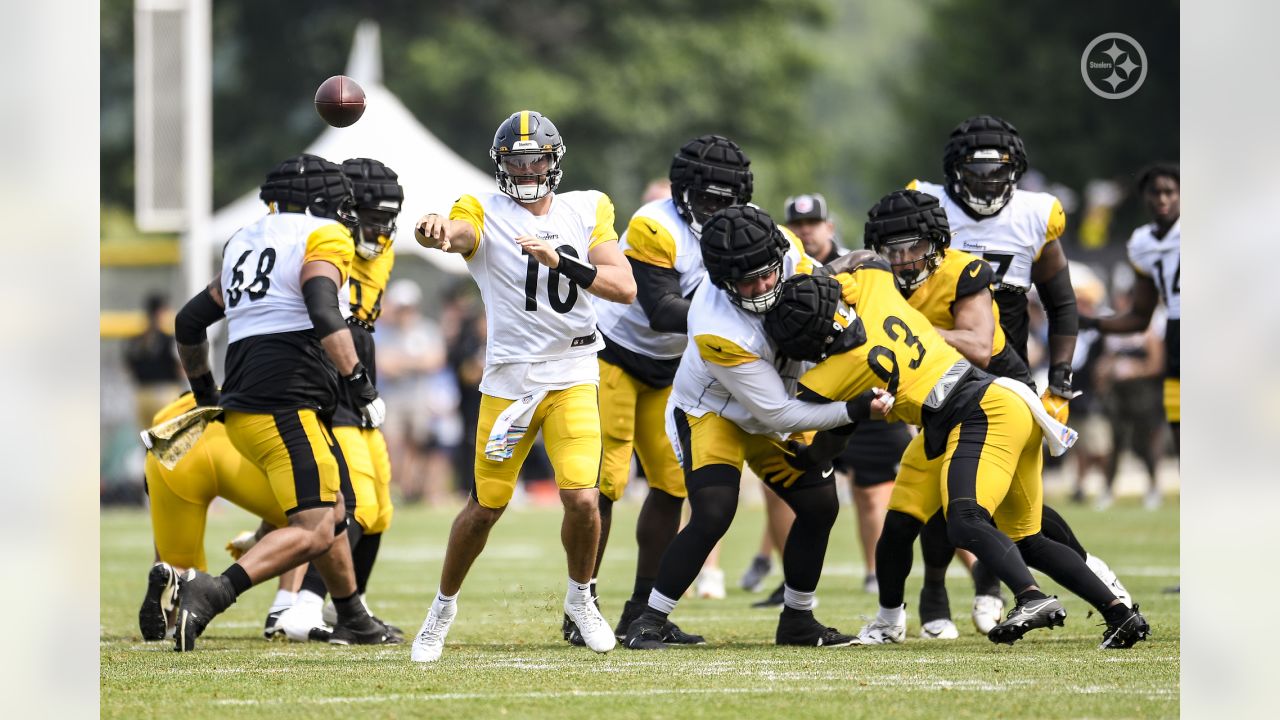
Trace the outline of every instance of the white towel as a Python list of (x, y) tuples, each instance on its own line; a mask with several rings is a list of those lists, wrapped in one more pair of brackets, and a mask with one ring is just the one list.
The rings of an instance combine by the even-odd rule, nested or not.
[(1078, 440), (1078, 432), (1051, 417), (1040, 400), (1024, 383), (1008, 378), (1000, 377), (995, 379), (994, 383), (1013, 391), (1028, 405), (1048, 444), (1051, 455), (1055, 457), (1060, 456)]
[(540, 390), (526, 395), (515, 401), (499, 415), (487, 439), (485, 447), (485, 458), (499, 462), (511, 458), (513, 449), (525, 435), (537, 407), (547, 394), (548, 390)]

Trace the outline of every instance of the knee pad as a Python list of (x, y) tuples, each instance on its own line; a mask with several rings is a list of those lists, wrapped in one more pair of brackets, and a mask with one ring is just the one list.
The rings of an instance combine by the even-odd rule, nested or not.
[(831, 529), (835, 524), (839, 510), (839, 503), (838, 496), (835, 490), (834, 481), (826, 486), (810, 488), (790, 495), (786, 498), (797, 515), (797, 519), (801, 519), (807, 526)]
[(946, 518), (948, 532), (947, 537), (956, 548), (968, 548), (972, 546), (980, 533), (986, 532), (986, 528), (992, 526), (992, 519), (989, 513), (972, 499), (963, 499), (952, 502), (948, 507)]
[(1041, 533), (1037, 533), (1014, 542), (1027, 565), (1036, 565), (1047, 543), (1046, 537)]

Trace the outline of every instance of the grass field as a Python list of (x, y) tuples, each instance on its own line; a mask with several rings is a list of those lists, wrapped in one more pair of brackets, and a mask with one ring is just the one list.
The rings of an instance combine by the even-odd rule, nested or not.
[[(559, 633), (565, 576), (556, 509), (514, 509), (502, 519), (467, 581), (443, 659), (431, 667), (410, 663), (408, 646), (350, 648), (265, 642), (259, 632), (275, 586), (256, 587), (210, 626), (193, 654), (172, 653), (172, 643), (142, 643), (136, 618), (152, 556), (149, 521), (144, 511), (104, 510), (101, 525), (101, 708), (103, 717), (539, 717), (878, 717), (1175, 717), (1179, 710), (1179, 595), (1160, 592), (1178, 582), (1179, 546), (1177, 499), (1152, 514), (1124, 501), (1103, 514), (1058, 503), (1087, 547), (1117, 570), (1153, 626), (1154, 638), (1129, 651), (1099, 651), (1100, 619), (1074, 596), (1063, 598), (1069, 615), (1065, 629), (1035, 632), (1012, 647), (995, 645), (977, 635), (968, 619), (972, 584), (955, 568), (949, 586), (961, 639), (952, 642), (920, 641), (914, 609), (921, 579), (919, 558), (908, 586), (909, 640), (898, 646), (828, 649), (777, 648), (772, 643), (777, 612), (748, 608), (755, 596), (731, 587), (726, 601), (686, 599), (673, 616), (685, 629), (707, 636), (709, 645), (658, 652), (615, 651), (603, 656), (564, 644)], [(399, 509), (370, 584), (369, 599), (376, 613), (413, 635), (420, 625), (437, 582), (447, 530), (455, 509)], [(861, 592), (862, 569), (849, 508), (843, 508), (819, 591), (818, 619), (853, 632), (876, 610), (875, 598)], [(615, 535), (601, 575), (603, 612), (613, 624), (630, 589), (634, 562), (633, 522), (638, 506), (626, 503), (615, 510)], [(731, 586), (755, 550), (764, 518), (760, 508), (742, 507), (725, 543), (721, 561)], [(254, 526), (245, 513), (229, 506), (211, 514), (206, 542), (214, 573), (226, 566), (222, 546), (234, 532)]]

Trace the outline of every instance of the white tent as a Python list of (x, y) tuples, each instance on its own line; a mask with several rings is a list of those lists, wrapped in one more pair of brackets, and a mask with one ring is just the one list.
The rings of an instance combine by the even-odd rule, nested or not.
[[(379, 31), (375, 22), (365, 21), (359, 25), (345, 74), (357, 81), (366, 93), (366, 111), (358, 122), (346, 128), (327, 128), (305, 151), (338, 163), (352, 157), (369, 157), (382, 161), (398, 173), (406, 194), (395, 245), (397, 254), (418, 254), (449, 272), (466, 273), (465, 263), (460, 256), (423, 248), (413, 239), (413, 227), (419, 217), (429, 212), (446, 213), (460, 194), (494, 190), (494, 177), (481, 171), (458, 156), (422, 125), (413, 115), (382, 83)], [(215, 213), (212, 222), (212, 240), (216, 249), (238, 229), (254, 222), (266, 212), (256, 188)]]

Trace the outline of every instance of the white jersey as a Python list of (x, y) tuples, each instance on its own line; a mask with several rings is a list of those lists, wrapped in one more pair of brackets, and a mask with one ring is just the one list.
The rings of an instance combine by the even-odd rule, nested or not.
[[(799, 377), (813, 364), (781, 358), (764, 330), (764, 316), (744, 310), (730, 299), (727, 293), (711, 284), (709, 277), (704, 279), (692, 298), (688, 319), (689, 342), (680, 361), (666, 413), (669, 418), (674, 407), (693, 417), (700, 417), (710, 412), (730, 420), (748, 433), (785, 438), (791, 431), (783, 432), (757, 418), (748, 407), (715, 377), (710, 365), (714, 362), (721, 367), (733, 367), (761, 360), (775, 368), (785, 390), (785, 399), (801, 405), (809, 405), (795, 400)], [(811, 271), (816, 263), (799, 249), (799, 241), (795, 239), (784, 260), (782, 278)], [(814, 404), (815, 423), (800, 430), (818, 429), (819, 424), (835, 426), (816, 417), (833, 414)], [(849, 422), (842, 406), (834, 411), (841, 424)]]
[(976, 220), (948, 195), (942, 185), (915, 180), (906, 187), (937, 197), (946, 212), (953, 236), (951, 246), (983, 258), (991, 265), (994, 272), (993, 287), (1010, 286), (1024, 292), (1031, 288), (1031, 267), (1047, 243), (1058, 239), (1065, 228), (1065, 215), (1061, 203), (1052, 194), (1015, 189), (1009, 201), (997, 214)]
[(472, 223), (478, 243), (466, 260), (483, 298), (488, 326), (486, 353), (486, 377), (494, 366), (506, 363), (534, 363), (593, 354), (604, 346), (596, 327), (596, 313), (584, 290), (523, 252), (514, 239), (519, 236), (533, 236), (545, 239), (565, 252), (585, 260), (592, 247), (616, 239), (613, 205), (607, 195), (597, 191), (577, 191), (554, 195), (547, 215), (535, 216), (519, 203), (500, 193), (464, 195), (452, 207), (450, 218)]
[(355, 248), (349, 230), (334, 220), (296, 213), (272, 213), (236, 232), (224, 247), (220, 280), (228, 326), (229, 343), (248, 337), (310, 329), (312, 325), (301, 290), (300, 275), (303, 264), (313, 260), (325, 260), (335, 265), (342, 273), (343, 285), (339, 290), (339, 308), (347, 305), (343, 292)]
[(1167, 309), (1167, 318), (1174, 320), (1180, 320), (1180, 219), (1169, 230), (1162, 239), (1155, 236), (1156, 227), (1154, 223), (1141, 226), (1132, 233), (1127, 245), (1129, 260), (1137, 272), (1153, 280)]
[[(698, 237), (677, 212), (675, 204), (670, 198), (647, 203), (635, 213), (619, 241), (625, 256), (656, 267), (674, 269), (679, 273), (680, 293), (687, 297), (697, 288), (705, 274)], [(640, 303), (625, 305), (593, 297), (601, 332), (614, 342), (630, 351), (655, 359), (671, 359), (680, 357), (687, 344), (687, 334), (654, 331), (650, 326), (648, 317)]]

